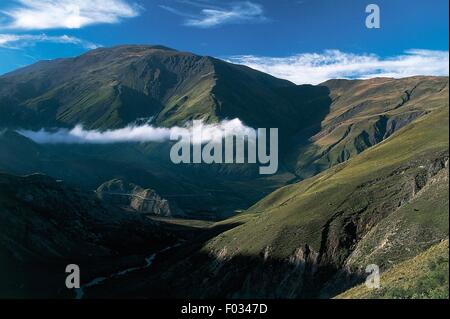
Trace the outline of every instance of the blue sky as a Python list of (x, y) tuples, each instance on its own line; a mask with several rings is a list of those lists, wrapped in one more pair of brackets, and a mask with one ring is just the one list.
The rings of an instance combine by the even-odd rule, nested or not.
[[(419, 74), (448, 75), (448, 0), (271, 0), (228, 1), (216, 0), (2, 0), (0, 4), (0, 73), (7, 72), (42, 59), (75, 56), (95, 47), (122, 44), (159, 44), (204, 55), (209, 55), (244, 64), (299, 83), (317, 83), (329, 77), (367, 78), (374, 76), (389, 76), (398, 77)], [(369, 29), (365, 27), (365, 7), (371, 3), (378, 4), (381, 12), (381, 29)]]

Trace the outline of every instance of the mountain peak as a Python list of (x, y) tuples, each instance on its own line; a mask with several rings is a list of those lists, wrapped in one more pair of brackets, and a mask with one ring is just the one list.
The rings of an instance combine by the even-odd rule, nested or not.
[(86, 53), (87, 55), (92, 54), (94, 54), (100, 52), (144, 52), (159, 51), (180, 52), (177, 50), (161, 45), (138, 44), (122, 44), (124, 45), (119, 45), (108, 47), (102, 47), (91, 50)]

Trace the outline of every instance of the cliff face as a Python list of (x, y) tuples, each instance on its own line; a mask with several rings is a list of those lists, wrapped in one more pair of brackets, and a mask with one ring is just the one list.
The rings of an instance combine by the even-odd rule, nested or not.
[(119, 179), (115, 179), (104, 183), (96, 190), (98, 198), (111, 204), (121, 206), (132, 210), (139, 213), (155, 215), (167, 217), (174, 216), (182, 216), (184, 215), (181, 209), (177, 207), (175, 203), (172, 203), (158, 195), (153, 189), (144, 189), (141, 187), (132, 183), (127, 183)]

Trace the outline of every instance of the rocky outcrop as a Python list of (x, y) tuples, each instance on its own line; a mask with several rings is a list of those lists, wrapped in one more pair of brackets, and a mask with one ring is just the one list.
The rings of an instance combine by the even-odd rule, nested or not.
[(104, 183), (96, 190), (97, 196), (102, 200), (111, 204), (121, 206), (132, 210), (136, 212), (167, 217), (172, 216), (182, 216), (183, 214), (182, 210), (174, 203), (170, 202), (160, 196), (153, 189), (144, 189), (141, 187), (132, 183), (128, 183), (120, 179), (114, 179)]

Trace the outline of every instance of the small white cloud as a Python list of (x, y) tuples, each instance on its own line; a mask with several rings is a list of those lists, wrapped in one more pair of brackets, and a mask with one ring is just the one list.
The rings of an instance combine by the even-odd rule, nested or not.
[(359, 54), (347, 53), (336, 50), (328, 50), (321, 53), (305, 53), (287, 57), (267, 57), (247, 55), (227, 58), (230, 62), (245, 65), (280, 78), (286, 79), (298, 84), (318, 84), (330, 79), (340, 78), (349, 79), (366, 79), (376, 77), (387, 77), (398, 78), (419, 75), (449, 76), (449, 51), (440, 51), (413, 49), (396, 56), (382, 58), (374, 54)]
[(76, 29), (89, 25), (104, 23), (116, 23), (125, 18), (131, 18), (139, 15), (139, 7), (136, 5), (131, 5), (125, 0), (16, 0), (17, 6), (3, 11), (2, 13), (10, 18), (10, 22), (2, 26), (3, 28), (29, 30), (55, 29), (59, 28)]
[(204, 3), (189, 1), (183, 1), (182, 3), (198, 8), (200, 6), (205, 6), (195, 13), (190, 13), (168, 6), (160, 5), (161, 8), (175, 14), (186, 18), (184, 25), (189, 26), (203, 28), (207, 28), (225, 24), (238, 23), (250, 23), (267, 21), (267, 19), (264, 15), (264, 11), (261, 5), (247, 1), (243, 2), (235, 2), (223, 7), (208, 5)]
[(0, 47), (14, 49), (32, 46), (38, 43), (45, 42), (49, 43), (53, 43), (72, 44), (81, 46), (88, 49), (94, 49), (100, 46), (85, 40), (80, 39), (76, 37), (66, 35), (58, 36), (49, 36), (45, 34), (34, 35), (32, 34), (0, 34)]
[[(119, 129), (102, 131), (94, 130), (85, 130), (80, 124), (71, 129), (59, 129), (51, 131), (43, 129), (38, 131), (22, 130), (16, 131), (20, 134), (40, 144), (104, 144), (134, 142), (162, 142), (170, 140), (172, 134), (179, 136), (192, 137), (192, 124), (185, 127), (179, 127), (177, 126), (169, 128), (161, 127), (157, 127), (147, 124), (138, 126), (132, 125)], [(215, 141), (219, 138), (231, 135), (241, 136), (247, 136), (255, 133), (254, 129), (246, 126), (237, 118), (232, 120), (224, 120), (219, 123), (213, 124), (202, 124), (201, 132), (201, 136), (194, 136), (192, 140), (193, 144), (206, 143), (210, 141)]]

